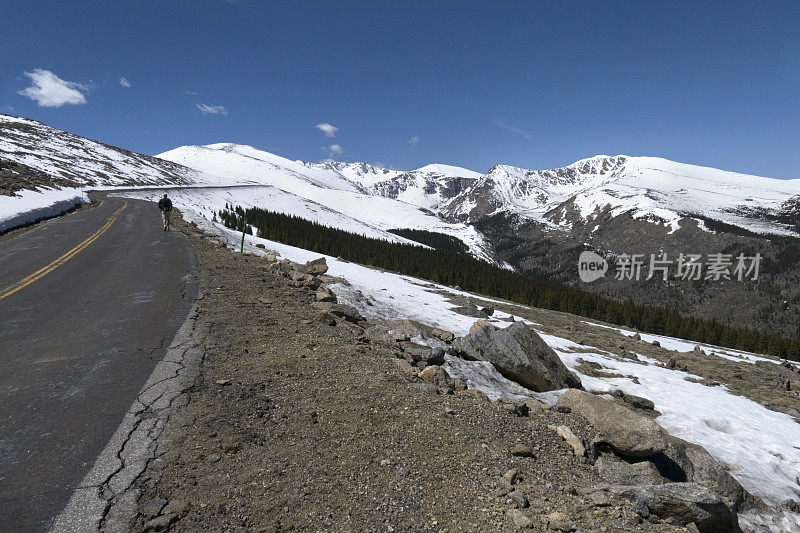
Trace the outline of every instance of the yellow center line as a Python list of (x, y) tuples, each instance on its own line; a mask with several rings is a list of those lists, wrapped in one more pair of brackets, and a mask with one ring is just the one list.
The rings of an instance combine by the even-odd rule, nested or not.
[(128, 203), (127, 202), (115, 211), (107, 220), (103, 226), (90, 236), (79, 244), (61, 256), (42, 268), (0, 291), (0, 300), (9, 296), (40, 279), (60, 266), (65, 263), (81, 251), (87, 247), (109, 229), (121, 212), (127, 207)]

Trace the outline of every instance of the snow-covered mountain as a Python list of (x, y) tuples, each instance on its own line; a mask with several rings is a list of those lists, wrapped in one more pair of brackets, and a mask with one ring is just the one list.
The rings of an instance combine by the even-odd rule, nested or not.
[(587, 223), (601, 213), (613, 217), (624, 214), (670, 226), (673, 231), (679, 227), (681, 219), (698, 215), (742, 227), (758, 233), (792, 234), (797, 231), (789, 219), (800, 201), (800, 180), (778, 180), (679, 163), (655, 157), (597, 156), (579, 161), (563, 168), (548, 170), (528, 170), (505, 165), (496, 166), (448, 203), (443, 210), (448, 217), (468, 222), (473, 222), (498, 213), (512, 213), (556, 227), (569, 228), (576, 219)]
[[(434, 167), (405, 173), (361, 163), (326, 163), (314, 164), (290, 160), (249, 146), (223, 143), (201, 146), (184, 146), (158, 155), (158, 157), (236, 182), (274, 188), (270, 191), (238, 190), (229, 201), (249, 206), (254, 198), (274, 198), (276, 201), (257, 206), (271, 210), (304, 217), (326, 225), (345, 228), (368, 226), (371, 230), (357, 232), (385, 239), (386, 230), (400, 228), (419, 229), (452, 235), (463, 241), (477, 257), (492, 259), (491, 247), (477, 230), (471, 226), (457, 221), (448, 221), (431, 212), (429, 208), (440, 193), (432, 189), (429, 183), (446, 183), (464, 178), (445, 175), (443, 168)], [(402, 195), (380, 195), (375, 187), (400, 179), (405, 174), (433, 192), (415, 193), (405, 190), (406, 196), (413, 196), (419, 203), (403, 201)], [(451, 174), (470, 174), (468, 170), (448, 167)], [(342, 226), (342, 216), (351, 221)]]
[(480, 173), (459, 167), (441, 164), (429, 164), (415, 170), (407, 171), (391, 170), (363, 163), (324, 162), (319, 164), (306, 164), (312, 168), (319, 167), (335, 171), (347, 179), (362, 186), (367, 193), (410, 203), (436, 212), (481, 177)]

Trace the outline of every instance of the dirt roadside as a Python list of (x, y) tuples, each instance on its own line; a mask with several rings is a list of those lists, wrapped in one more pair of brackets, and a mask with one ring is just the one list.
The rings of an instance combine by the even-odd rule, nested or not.
[[(625, 500), (599, 499), (580, 493), (581, 489), (601, 482), (592, 466), (582, 457), (575, 457), (570, 447), (547, 426), (567, 425), (578, 435), (589, 434), (582, 418), (543, 407), (521, 417), (471, 391), (449, 392), (421, 382), (410, 365), (389, 349), (362, 341), (362, 329), (341, 319), (331, 326), (329, 318), (310, 307), (314, 294), (307, 288), (293, 286), (259, 257), (236, 254), (179, 220), (174, 228), (188, 234), (197, 252), (201, 268), (201, 299), (197, 306), (197, 321), (208, 328), (198, 382), (189, 392), (188, 404), (174, 415), (160, 438), (168, 451), (151, 462), (139, 479), (138, 516), (135, 531), (267, 531), (290, 530), (341, 531), (496, 531), (521, 529), (575, 531), (680, 531), (686, 528), (643, 521)], [(513, 456), (510, 452), (518, 444), (529, 445), (532, 457)], [(518, 474), (511, 487), (502, 476), (513, 468)]]

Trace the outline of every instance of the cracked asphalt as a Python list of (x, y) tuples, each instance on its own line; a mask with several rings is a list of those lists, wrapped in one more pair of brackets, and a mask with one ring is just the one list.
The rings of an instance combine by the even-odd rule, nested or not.
[[(197, 259), (191, 244), (181, 232), (164, 232), (154, 203), (98, 196), (101, 204), (0, 238), (0, 531), (43, 531), (48, 529), (87, 476), (99, 455), (118, 433), (129, 439), (131, 433), (122, 427), (131, 414), (129, 410), (167, 350), (191, 308), (197, 292)], [(100, 234), (115, 212), (127, 203), (111, 224)], [(21, 288), (9, 294), (5, 289), (16, 284)], [(49, 265), (45, 275), (29, 277)], [(169, 374), (169, 361), (162, 369)], [(27, 278), (33, 282), (18, 285)]]

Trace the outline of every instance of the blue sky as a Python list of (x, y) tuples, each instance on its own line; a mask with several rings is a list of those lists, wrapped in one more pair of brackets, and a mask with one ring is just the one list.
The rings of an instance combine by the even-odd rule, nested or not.
[[(779, 178), (800, 177), (800, 2), (259, 2), (252, 0), (66, 2), (62, 0), (0, 3), (4, 45), (0, 58), (0, 112), (30, 117), (65, 130), (152, 155), (185, 144), (239, 142), (295, 159), (365, 161), (409, 170), (435, 161), (484, 171), (498, 162), (536, 169), (557, 167), (597, 154), (649, 155)], [(329, 124), (339, 129), (327, 136), (316, 125)]]

